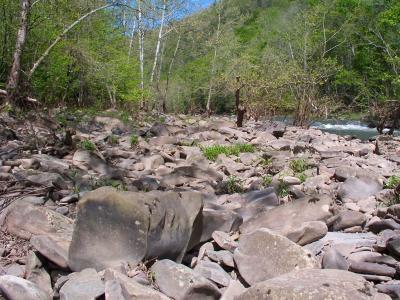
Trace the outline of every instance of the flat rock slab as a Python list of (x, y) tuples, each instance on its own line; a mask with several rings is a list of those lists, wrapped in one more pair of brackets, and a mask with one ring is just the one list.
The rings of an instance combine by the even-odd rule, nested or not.
[(283, 235), (286, 235), (300, 227), (302, 223), (312, 221), (324, 221), (333, 215), (329, 210), (332, 199), (327, 196), (316, 196), (314, 197), (307, 197), (293, 201), (285, 205), (274, 208), (260, 213), (249, 220), (243, 223), (239, 230), (243, 233), (248, 233), (261, 228), (267, 228), (277, 232)]
[(135, 265), (144, 259), (148, 259), (156, 257), (180, 261), (187, 249), (198, 243), (200, 239), (202, 227), (201, 211), (203, 206), (202, 196), (198, 193), (188, 192), (179, 193), (154, 191), (149, 193), (119, 192), (112, 188), (105, 187), (86, 194), (83, 199), (79, 202), (76, 223), (69, 252), (69, 265), (71, 269), (77, 271), (90, 267), (100, 270), (110, 267), (117, 266), (122, 262), (129, 262)]
[(358, 177), (360, 178), (353, 177), (349, 177), (345, 182), (341, 184), (338, 191), (338, 195), (342, 200), (349, 199), (356, 201), (367, 199), (369, 197), (374, 195), (382, 190), (382, 185), (376, 178), (370, 177)]
[(23, 201), (15, 203), (2, 212), (0, 219), (2, 230), (24, 239), (29, 239), (35, 235), (39, 235), (63, 237), (67, 240), (71, 238), (73, 229), (73, 221), (70, 219), (52, 210), (42, 207), (33, 205)]
[(390, 297), (379, 293), (373, 288), (372, 284), (368, 283), (362, 276), (347, 271), (339, 270), (331, 270), (311, 269), (309, 270), (301, 270), (290, 273), (259, 283), (252, 287), (235, 299), (240, 300), (278, 299), (305, 300), (338, 299), (350, 299), (354, 300), (371, 299), (390, 299)]
[(151, 271), (154, 277), (155, 283), (164, 294), (176, 300), (193, 300), (215, 300), (220, 299), (221, 294), (217, 287), (210, 281), (204, 277), (196, 273), (191, 269), (183, 265), (174, 262), (170, 260), (162, 260), (157, 262), (152, 266)]
[(313, 255), (317, 255), (323, 252), (326, 245), (333, 247), (339, 251), (339, 253), (346, 257), (356, 249), (363, 247), (372, 248), (377, 242), (377, 236), (371, 233), (352, 233), (332, 232), (328, 232), (323, 238), (313, 243), (304, 246), (304, 248), (311, 252)]
[(0, 295), (5, 296), (7, 300), (50, 300), (51, 296), (42, 290), (35, 284), (22, 278), (10, 275), (0, 276)]
[(237, 265), (240, 274), (245, 280), (250, 285), (299, 269), (308, 268), (319, 268), (318, 262), (314, 259), (312, 255), (301, 247), (288, 239), (265, 228), (262, 228), (249, 234), (241, 235), (238, 248), (234, 251), (234, 259)]
[(60, 292), (60, 300), (93, 300), (100, 296), (104, 294), (105, 288), (100, 276), (98, 274), (95, 269), (85, 269), (78, 273), (73, 273), (68, 276), (69, 280), (61, 287)]

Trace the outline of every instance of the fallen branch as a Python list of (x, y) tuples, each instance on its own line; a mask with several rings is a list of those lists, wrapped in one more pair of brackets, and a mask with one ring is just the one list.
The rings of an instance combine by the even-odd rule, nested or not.
[[(26, 97), (25, 96), (24, 101), (29, 102), (32, 104), (39, 105), (41, 105), (41, 103), (36, 99), (30, 97)], [(8, 98), (7, 97), (8, 93), (6, 92), (8, 91), (0, 89), (0, 97)]]
[(5, 90), (0, 89), (0, 96), (3, 97), (7, 97), (7, 91)]

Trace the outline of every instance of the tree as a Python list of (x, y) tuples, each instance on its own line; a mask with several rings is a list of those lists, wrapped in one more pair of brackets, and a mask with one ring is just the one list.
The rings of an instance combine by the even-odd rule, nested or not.
[(21, 0), (20, 21), (20, 26), (17, 35), (16, 43), (13, 57), (13, 61), (6, 87), (7, 100), (11, 105), (16, 106), (21, 106), (20, 84), (21, 76), (21, 59), (26, 41), (28, 29), (28, 17), (31, 4), (30, 5), (30, 0)]

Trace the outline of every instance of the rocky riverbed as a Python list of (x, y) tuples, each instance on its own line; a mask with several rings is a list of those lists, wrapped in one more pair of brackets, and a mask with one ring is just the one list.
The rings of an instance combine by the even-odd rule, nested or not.
[(0, 289), (2, 298), (16, 300), (163, 299), (396, 299), (400, 297), (400, 211), (400, 190), (397, 180), (400, 175), (400, 139), (383, 136), (372, 142), (365, 142), (349, 137), (342, 137), (315, 129), (303, 129), (270, 122), (258, 123), (248, 122), (244, 128), (236, 128), (231, 118), (206, 118), (181, 116), (166, 116), (163, 122), (142, 122), (135, 129), (114, 117), (95, 117), (81, 120), (67, 115), (61, 123), (53, 118), (33, 115), (22, 121), (3, 115), (0, 124), (0, 187), (1, 223), (0, 246), (1, 263)]

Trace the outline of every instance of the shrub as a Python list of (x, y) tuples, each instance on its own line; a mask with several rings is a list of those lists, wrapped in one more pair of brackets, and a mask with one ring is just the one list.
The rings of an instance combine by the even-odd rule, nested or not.
[(268, 186), (272, 184), (273, 177), (270, 175), (266, 175), (262, 177), (263, 183), (264, 186)]
[(277, 193), (280, 198), (281, 198), (285, 197), (289, 195), (289, 186), (282, 181), (280, 181), (278, 186), (277, 189)]
[(238, 178), (236, 176), (230, 175), (227, 182), (227, 190), (229, 194), (239, 193), (243, 192), (243, 190), (242, 181)]
[(251, 153), (255, 151), (255, 147), (253, 145), (249, 144), (234, 144), (236, 145), (231, 145), (227, 146), (223, 145), (216, 145), (208, 147), (202, 147), (201, 149), (205, 157), (210, 160), (215, 161), (220, 154), (224, 154), (228, 156), (230, 155), (234, 155), (238, 156), (241, 153)]
[(309, 169), (309, 165), (307, 161), (303, 159), (295, 159), (297, 160), (292, 160), (289, 165), (290, 168), (296, 173), (302, 173)]
[(138, 137), (134, 134), (133, 133), (130, 137), (130, 140), (131, 146), (136, 146), (138, 143)]
[(80, 142), (78, 146), (82, 149), (88, 151), (94, 151), (96, 148), (94, 143), (89, 140), (84, 140)]
[(263, 158), (261, 161), (261, 165), (266, 167), (270, 165), (271, 165), (272, 161), (272, 158)]
[(400, 176), (394, 176), (396, 175), (389, 177), (384, 186), (387, 189), (395, 189), (399, 184), (400, 186)]
[(305, 173), (301, 173), (296, 176), (300, 179), (300, 180), (303, 184), (307, 179), (307, 175), (306, 177)]
[(119, 140), (118, 136), (112, 135), (110, 137), (109, 135), (108, 141), (110, 145), (117, 145), (119, 141)]

